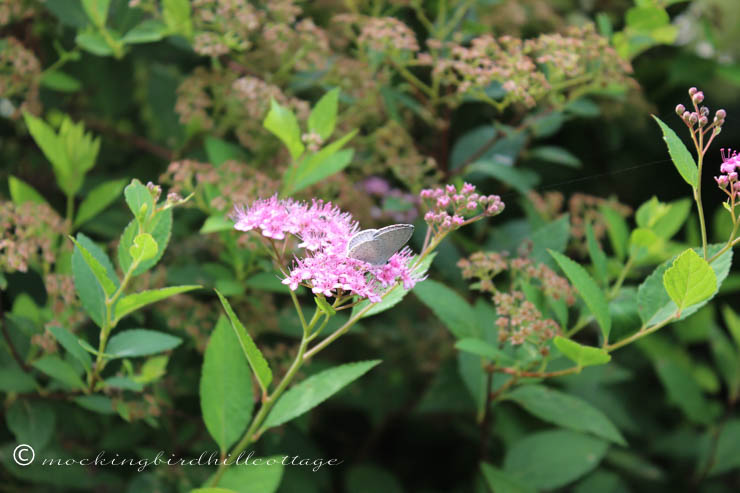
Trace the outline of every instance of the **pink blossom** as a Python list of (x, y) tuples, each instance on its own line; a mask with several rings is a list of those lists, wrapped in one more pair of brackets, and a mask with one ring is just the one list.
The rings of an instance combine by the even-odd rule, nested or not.
[(740, 198), (740, 183), (738, 180), (738, 174), (737, 170), (740, 169), (740, 156), (737, 152), (730, 149), (721, 149), (721, 154), (723, 162), (720, 166), (721, 175), (713, 177), (720, 188), (727, 193), (733, 204), (735, 199)]
[(301, 240), (297, 247), (304, 249), (303, 257), (297, 256), (286, 277), (282, 282), (295, 291), (302, 284), (314, 293), (330, 297), (353, 295), (378, 303), (385, 289), (399, 281), (403, 283), (404, 289), (411, 289), (421, 278), (411, 270), (411, 252), (407, 247), (392, 256), (385, 265), (374, 266), (346, 255), (346, 246), (349, 239), (358, 229), (358, 224), (351, 215), (328, 203), (314, 199), (311, 204), (273, 197), (267, 199), (259, 199), (249, 206), (235, 208), (232, 217), (235, 221), (235, 229), (242, 231), (258, 230), (264, 237), (274, 240), (284, 240), (290, 234)]

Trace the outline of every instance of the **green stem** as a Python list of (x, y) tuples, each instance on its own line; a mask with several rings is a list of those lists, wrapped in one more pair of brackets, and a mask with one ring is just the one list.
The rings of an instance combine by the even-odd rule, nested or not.
[(68, 226), (68, 232), (71, 233), (72, 231), (74, 220), (74, 195), (69, 193), (66, 197), (66, 219)]
[(610, 352), (633, 342), (641, 338), (651, 334), (675, 320), (679, 318), (680, 314), (678, 311), (677, 313), (663, 321), (651, 327), (644, 326), (634, 334), (613, 344), (607, 344), (603, 346), (604, 351)]
[(617, 295), (633, 264), (633, 257), (630, 257), (625, 264), (609, 294), (609, 298), (612, 299)]

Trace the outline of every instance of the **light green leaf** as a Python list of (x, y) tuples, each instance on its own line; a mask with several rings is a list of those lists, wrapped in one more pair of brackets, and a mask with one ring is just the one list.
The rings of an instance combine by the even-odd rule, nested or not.
[(129, 247), (129, 253), (134, 263), (138, 264), (154, 258), (157, 254), (158, 250), (158, 245), (150, 233), (140, 233), (134, 238), (133, 245)]
[(239, 346), (239, 342), (226, 317), (221, 315), (212, 334), (205, 352), (200, 383), (200, 403), (204, 421), (209, 432), (221, 449), (224, 453), (243, 433), (251, 418), (254, 404), (251, 375), (247, 361)]
[(208, 217), (205, 221), (199, 232), (202, 234), (205, 234), (223, 231), (228, 231), (234, 229), (234, 222), (224, 216), (220, 214), (216, 214)]
[(372, 360), (345, 364), (325, 370), (311, 376), (288, 390), (276, 403), (261, 429), (266, 429), (283, 424), (307, 412), (324, 401), (349, 384), (366, 373), (381, 362), (380, 360)]
[(585, 231), (586, 229), (587, 248), (594, 267), (594, 272), (596, 279), (602, 286), (606, 286), (608, 281), (607, 258), (598, 241), (596, 240), (593, 228), (590, 222), (586, 222)]
[(271, 107), (263, 123), (264, 127), (280, 139), (288, 149), (294, 161), (298, 159), (305, 150), (301, 137), (301, 131), (295, 114), (289, 109), (280, 105), (277, 101), (271, 98)]
[(599, 323), (604, 340), (608, 341), (609, 335), (611, 328), (611, 319), (607, 300), (605, 294), (582, 266), (563, 255), (554, 251), (550, 251), (550, 253), (583, 299), (589, 309)]
[(254, 458), (250, 459), (250, 466), (239, 465), (233, 465), (227, 468), (224, 474), (219, 482), (219, 486), (238, 493), (273, 493), (277, 491), (280, 485), (284, 472), (284, 467), (282, 463), (283, 456), (273, 456), (262, 458)]
[[(95, 323), (102, 327), (105, 316), (105, 309), (106, 289), (111, 290), (110, 282), (114, 284), (113, 291), (118, 288), (119, 282), (110, 261), (105, 253), (87, 237), (81, 233), (77, 233), (76, 244), (82, 246), (83, 250), (77, 247), (73, 252), (71, 261), (73, 278), (76, 290), (83, 307)], [(87, 263), (91, 256), (96, 265), (95, 270)], [(103, 287), (98, 277), (102, 278), (107, 288)], [(82, 250), (90, 256), (83, 256)], [(103, 271), (99, 270), (102, 265)]]
[(107, 296), (111, 296), (117, 289), (117, 279), (114, 280), (109, 277), (109, 273), (105, 267), (80, 243), (72, 237), (69, 238), (75, 243), (75, 253), (79, 253), (84, 261), (90, 269)]
[(80, 205), (74, 223), (76, 228), (94, 217), (117, 199), (124, 187), (126, 180), (122, 179), (120, 180), (111, 180), (102, 183), (89, 192)]
[(607, 232), (614, 252), (620, 260), (624, 260), (626, 256), (629, 233), (626, 221), (620, 214), (613, 209), (605, 205), (601, 205), (600, 211), (607, 225)]
[(166, 351), (174, 348), (182, 343), (182, 339), (162, 332), (144, 329), (130, 329), (118, 333), (110, 339), (106, 348), (106, 353), (113, 358), (124, 358), (146, 356)]
[(60, 382), (71, 388), (76, 389), (85, 390), (86, 386), (75, 369), (67, 362), (63, 360), (57, 355), (47, 355), (33, 362), (33, 367), (37, 369), (51, 378)]
[(52, 326), (47, 329), (52, 333), (59, 344), (81, 363), (88, 372), (91, 370), (92, 361), (88, 353), (79, 345), (78, 338), (66, 329), (58, 326)]
[(560, 336), (556, 336), (553, 341), (554, 344), (562, 354), (573, 361), (579, 366), (583, 367), (587, 366), (607, 364), (611, 359), (611, 357), (604, 349), (589, 346), (585, 346), (569, 339), (564, 338)]
[(6, 412), (6, 424), (15, 437), (16, 442), (30, 445), (36, 450), (43, 450), (51, 440), (55, 426), (55, 415), (52, 408), (44, 400), (34, 400), (18, 399), (12, 403)]
[(723, 318), (727, 327), (735, 342), (736, 347), (740, 350), (740, 316), (729, 305), (725, 305), (722, 309)]
[(536, 493), (536, 489), (528, 484), (522, 479), (507, 472), (494, 467), (482, 461), (481, 466), (481, 471), (486, 482), (491, 491), (495, 493)]
[(81, 178), (75, 174), (68, 160), (64, 144), (51, 126), (41, 119), (34, 116), (24, 111), (24, 120), (32, 137), (47, 159), (51, 163), (58, 185), (66, 195), (74, 195), (79, 189), (82, 183)]
[(313, 297), (318, 309), (324, 314), (331, 317), (337, 314), (336, 309), (327, 302), (326, 298), (322, 295), (318, 295)]
[(652, 115), (660, 127), (663, 133), (663, 138), (667, 144), (669, 153), (673, 163), (679, 173), (686, 182), (694, 188), (697, 186), (698, 176), (697, 166), (692, 155), (674, 131), (657, 117), (658, 116)]
[(82, 85), (79, 80), (59, 70), (47, 70), (42, 73), (40, 81), (41, 85), (49, 89), (61, 92), (76, 92), (80, 90)]
[(629, 248), (629, 257), (638, 263), (646, 259), (653, 253), (661, 251), (664, 243), (656, 234), (653, 230), (645, 228), (636, 228), (630, 233)]
[(110, 4), (110, 0), (81, 0), (82, 5), (88, 17), (94, 25), (102, 26), (105, 25), (107, 18)]
[(232, 327), (235, 332), (244, 353), (259, 383), (263, 393), (267, 393), (267, 389), (273, 378), (272, 372), (262, 353), (257, 347), (251, 337), (234, 312), (228, 301), (217, 289), (216, 292), (230, 321)]
[(163, 18), (171, 34), (177, 34), (181, 35), (187, 39), (191, 39), (193, 32), (191, 17), (190, 0), (162, 0), (161, 5), (162, 3)]
[(114, 54), (113, 48), (108, 44), (102, 34), (96, 31), (88, 31), (84, 32), (78, 32), (75, 38), (75, 42), (83, 49), (97, 56), (110, 56)]
[(674, 260), (672, 267), (666, 270), (663, 276), (663, 284), (668, 294), (676, 305), (679, 313), (684, 309), (688, 307), (708, 299), (718, 291), (717, 277), (707, 261), (702, 258), (692, 249), (688, 249)]
[(516, 360), (501, 350), (489, 343), (480, 339), (472, 338), (459, 339), (455, 344), (455, 349), (480, 356), (492, 361), (498, 365), (509, 366), (513, 366), (516, 364)]
[(205, 139), (205, 149), (208, 160), (211, 164), (217, 167), (229, 160), (246, 161), (248, 157), (243, 148), (236, 144), (217, 138), (208, 135)]
[(146, 19), (135, 26), (127, 32), (121, 39), (121, 41), (127, 44), (146, 43), (157, 42), (165, 37), (167, 28), (161, 21), (154, 19)]
[(506, 398), (516, 402), (529, 412), (543, 420), (571, 430), (589, 433), (622, 445), (626, 445), (624, 438), (611, 421), (599, 410), (588, 403), (576, 397), (557, 390), (540, 385), (526, 385), (517, 388), (506, 395)]
[(11, 199), (16, 205), (20, 205), (26, 202), (31, 202), (39, 204), (47, 204), (46, 200), (30, 185), (12, 175), (8, 175), (8, 182)]
[(128, 314), (149, 304), (165, 299), (174, 295), (190, 291), (202, 287), (199, 285), (185, 285), (183, 286), (175, 286), (152, 290), (147, 290), (125, 296), (116, 303), (115, 310), (115, 319), (117, 320), (122, 318)]
[(316, 104), (309, 115), (308, 122), (308, 128), (310, 132), (317, 133), (323, 141), (326, 141), (334, 131), (338, 109), (338, 104), (340, 88), (334, 88), (326, 93)]
[(124, 194), (126, 202), (135, 218), (141, 222), (146, 218), (150, 217), (154, 210), (155, 206), (154, 199), (152, 194), (147, 187), (142, 184), (138, 179), (133, 179), (130, 184), (125, 187)]
[[(154, 266), (160, 260), (166, 249), (170, 238), (172, 227), (172, 208), (158, 213), (148, 221), (145, 232), (151, 234), (156, 243), (158, 248), (157, 253), (154, 257), (148, 260), (142, 261), (134, 271), (132, 275), (139, 275)], [(139, 232), (139, 225), (136, 219), (133, 219), (127, 226), (121, 237), (118, 248), (118, 260), (120, 268), (123, 272), (127, 271), (133, 260), (130, 253), (130, 249), (134, 244), (134, 239)]]
[(538, 489), (557, 489), (577, 479), (592, 470), (600, 463), (608, 448), (608, 442), (591, 436), (568, 430), (553, 430), (534, 433), (516, 441), (506, 454), (504, 461), (504, 471), (515, 476)]
[(315, 153), (307, 154), (289, 170), (285, 180), (284, 190), (286, 194), (292, 194), (309, 186), (340, 171), (351, 163), (354, 153), (353, 149), (339, 150), (356, 135), (357, 130), (353, 130)]
[(471, 315), (473, 309), (458, 293), (441, 283), (429, 279), (415, 286), (413, 291), (417, 298), (429, 308), (447, 327), (454, 336), (459, 339), (478, 336), (478, 327)]

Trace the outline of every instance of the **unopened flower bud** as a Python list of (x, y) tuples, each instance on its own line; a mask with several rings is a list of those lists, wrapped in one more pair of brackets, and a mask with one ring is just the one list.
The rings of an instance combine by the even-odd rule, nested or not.
[(695, 96), (693, 95), (698, 92), (698, 89), (696, 87), (691, 87), (688, 91), (688, 93), (691, 97)]
[(698, 92), (692, 96), (692, 100), (695, 104), (699, 104), (700, 103), (704, 100), (704, 96), (703, 92), (700, 91)]
[(692, 112), (689, 117), (689, 121), (691, 125), (695, 125), (698, 122), (699, 118), (697, 114), (698, 113)]
[(706, 116), (701, 116), (698, 121), (699, 125), (703, 127), (704, 126), (708, 124), (708, 120)]
[(677, 115), (682, 116), (683, 114), (686, 110), (684, 105), (682, 104), (678, 104), (675, 109), (675, 113), (676, 111)]
[(700, 107), (700, 114), (703, 116), (708, 116), (710, 112), (709, 108), (705, 106), (701, 106), (703, 107)]
[(684, 111), (682, 117), (684, 121), (688, 122), (690, 118), (691, 113), (687, 111)]
[(723, 120), (726, 118), (726, 111), (723, 109), (719, 109), (715, 114), (716, 118)]

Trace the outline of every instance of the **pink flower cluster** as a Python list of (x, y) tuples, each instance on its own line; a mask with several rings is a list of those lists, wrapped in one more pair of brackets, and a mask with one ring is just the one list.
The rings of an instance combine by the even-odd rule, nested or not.
[(731, 200), (740, 198), (740, 182), (738, 179), (738, 169), (740, 169), (740, 156), (736, 151), (721, 149), (722, 157), (722, 163), (720, 167), (721, 175), (714, 178), (721, 189), (727, 193)]
[[(425, 189), (421, 191), (420, 196), (430, 210), (424, 216), (426, 222), (438, 232), (455, 230), (466, 224), (474, 221), (484, 216), (495, 216), (504, 210), (504, 204), (498, 195), (482, 195), (475, 192), (476, 187), (466, 182), (459, 191), (453, 184), (433, 189)], [(477, 216), (470, 217), (477, 213)]]
[(281, 241), (286, 240), (289, 234), (301, 240), (297, 247), (305, 249), (305, 257), (297, 258), (282, 282), (295, 291), (301, 284), (311, 289), (313, 293), (331, 297), (354, 295), (379, 303), (383, 289), (401, 280), (405, 289), (411, 289), (419, 279), (410, 266), (411, 252), (407, 247), (392, 256), (385, 265), (373, 266), (365, 262), (346, 256), (346, 246), (351, 236), (358, 231), (358, 224), (351, 215), (328, 203), (314, 199), (311, 204), (275, 197), (257, 200), (250, 207), (236, 207), (232, 216), (235, 221), (235, 229), (242, 231), (258, 230), (265, 238)]

